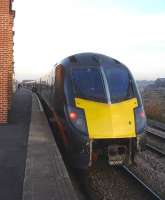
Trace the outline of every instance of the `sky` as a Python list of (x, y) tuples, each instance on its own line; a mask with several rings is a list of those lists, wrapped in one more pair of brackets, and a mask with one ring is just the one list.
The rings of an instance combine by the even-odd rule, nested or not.
[(15, 0), (13, 7), (16, 11), (15, 23), (14, 28), (15, 33), (14, 40), (14, 54), (16, 79), (20, 81), (26, 79), (38, 79), (52, 69), (53, 65), (69, 55), (82, 52), (94, 52), (101, 53), (116, 59), (128, 66), (137, 80), (154, 80), (159, 77), (165, 77), (165, 0), (106, 0), (25, 0)]

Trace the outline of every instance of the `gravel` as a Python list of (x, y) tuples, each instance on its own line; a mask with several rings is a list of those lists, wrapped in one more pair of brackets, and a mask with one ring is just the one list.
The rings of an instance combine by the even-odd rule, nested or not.
[(139, 200), (143, 199), (147, 200), (151, 200), (151, 196), (146, 193), (143, 189), (134, 179), (130, 178), (127, 173), (124, 172), (122, 168), (118, 167), (111, 167), (107, 165), (101, 163), (101, 164), (97, 165), (91, 169), (86, 178), (86, 182), (89, 192), (90, 190), (91, 199), (100, 200)]
[(165, 158), (155, 153), (148, 150), (138, 154), (136, 157), (136, 166), (130, 168), (142, 179), (142, 180), (156, 192), (160, 195), (162, 199), (165, 199), (165, 167), (164, 169), (165, 163)]

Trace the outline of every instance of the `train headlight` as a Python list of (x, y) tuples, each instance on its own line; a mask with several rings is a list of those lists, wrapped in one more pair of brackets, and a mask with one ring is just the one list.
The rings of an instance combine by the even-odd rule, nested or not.
[(139, 134), (144, 132), (144, 128), (146, 127), (146, 118), (145, 113), (143, 107), (139, 107), (135, 109), (135, 113), (136, 127), (136, 133)]
[(68, 113), (70, 121), (71, 121), (75, 128), (76, 128), (82, 132), (84, 132), (82, 133), (86, 136), (88, 135), (85, 116), (84, 110), (70, 106), (68, 106)]

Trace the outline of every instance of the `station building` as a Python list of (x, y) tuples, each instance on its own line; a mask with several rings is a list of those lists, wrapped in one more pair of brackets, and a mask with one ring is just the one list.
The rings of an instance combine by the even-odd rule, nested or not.
[(11, 106), (12, 90), (12, 86), (14, 70), (13, 49), (14, 42), (13, 41), (13, 36), (14, 34), (13, 29), (13, 25), (15, 14), (16, 13), (12, 10), (12, 6), (13, 0), (0, 0), (0, 124), (7, 123), (8, 121), (8, 114)]

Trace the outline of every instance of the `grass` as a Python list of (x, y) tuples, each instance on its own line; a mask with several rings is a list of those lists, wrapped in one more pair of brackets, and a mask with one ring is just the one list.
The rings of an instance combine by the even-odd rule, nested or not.
[(147, 118), (151, 119), (165, 123), (165, 88), (159, 88), (155, 89), (148, 89), (143, 91), (142, 96), (144, 105), (145, 113), (146, 111)]

